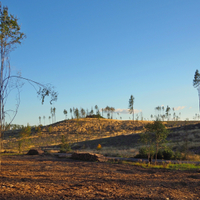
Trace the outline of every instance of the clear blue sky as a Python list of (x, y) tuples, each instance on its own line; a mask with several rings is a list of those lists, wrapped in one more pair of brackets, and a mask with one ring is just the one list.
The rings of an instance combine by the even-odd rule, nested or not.
[[(64, 120), (63, 109), (67, 110), (70, 118), (69, 109), (73, 107), (88, 109), (97, 105), (101, 108), (111, 106), (117, 109), (127, 109), (129, 99), (131, 94), (135, 97), (134, 108), (143, 113), (144, 118), (149, 119), (151, 114), (155, 114), (155, 107), (163, 105), (182, 109), (176, 110), (177, 114), (181, 111), (181, 120), (191, 119), (198, 111), (198, 92), (192, 85), (195, 70), (200, 68), (200, 0), (150, 0), (107, 0), (58, 0), (19, 0), (1, 0), (2, 4), (8, 7), (10, 13), (18, 17), (21, 29), (28, 37), (10, 55), (11, 64), (14, 74), (20, 71), (23, 76), (42, 83), (51, 83), (59, 93), (58, 101), (52, 106), (47, 101), (42, 106), (33, 87), (27, 83), (21, 90), (21, 101), (18, 113), (13, 123), (34, 125), (39, 123), (39, 116), (45, 116), (47, 123), (51, 107), (56, 107), (56, 121)], [(7, 104), (7, 109), (13, 108), (15, 104), (15, 93), (12, 93)], [(123, 119), (129, 119), (129, 114), (121, 114)]]

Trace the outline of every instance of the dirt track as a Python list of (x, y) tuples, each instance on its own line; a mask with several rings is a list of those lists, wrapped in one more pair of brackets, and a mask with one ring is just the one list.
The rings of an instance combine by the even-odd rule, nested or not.
[(103, 163), (76, 161), (68, 159), (60, 159), (49, 156), (4, 156), (2, 163), (2, 170), (0, 173), (0, 200), (9, 199), (61, 199), (143, 199), (200, 199), (200, 174), (196, 172), (171, 171), (162, 169), (146, 169), (134, 166), (119, 164)]

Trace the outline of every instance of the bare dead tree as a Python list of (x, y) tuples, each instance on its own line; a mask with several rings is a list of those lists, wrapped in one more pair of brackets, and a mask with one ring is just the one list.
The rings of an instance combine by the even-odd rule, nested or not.
[[(18, 23), (18, 19), (12, 15), (8, 13), (8, 7), (2, 7), (0, 1), (0, 54), (1, 58), (0, 75), (0, 171), (1, 169), (1, 162), (2, 142), (2, 138), (3, 134), (12, 122), (16, 116), (20, 103), (20, 89), (23, 85), (21, 80), (25, 81), (29, 83), (36, 89), (37, 93), (41, 100), (43, 105), (46, 96), (51, 96), (50, 104), (57, 99), (58, 94), (54, 90), (54, 88), (50, 85), (44, 85), (40, 83), (27, 78), (25, 78), (20, 75), (12, 75), (11, 70), (9, 56), (10, 52), (14, 50), (17, 44), (21, 44), (21, 40), (25, 39), (25, 34), (19, 30), (21, 29)], [(17, 91), (17, 101), (15, 110), (7, 110), (5, 109), (8, 98), (10, 93), (16, 89)], [(6, 127), (5, 124), (6, 116), (9, 116), (10, 121)], [(8, 112), (13, 112), (12, 117)]]

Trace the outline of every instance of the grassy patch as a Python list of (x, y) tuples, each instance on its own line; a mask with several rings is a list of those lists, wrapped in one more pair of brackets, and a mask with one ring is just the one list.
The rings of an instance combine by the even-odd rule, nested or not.
[(169, 164), (167, 169), (182, 170), (193, 170), (200, 169), (200, 165), (191, 164), (187, 163), (182, 163), (184, 164)]
[[(192, 164), (194, 163), (176, 163), (178, 164), (167, 163), (163, 162), (162, 164), (156, 164), (158, 165), (153, 164), (138, 162), (133, 162), (123, 161), (120, 163), (125, 164), (137, 166), (140, 166), (146, 168), (151, 168), (162, 169), (179, 170), (198, 170), (200, 169), (200, 165)], [(116, 161), (115, 163), (117, 163)]]

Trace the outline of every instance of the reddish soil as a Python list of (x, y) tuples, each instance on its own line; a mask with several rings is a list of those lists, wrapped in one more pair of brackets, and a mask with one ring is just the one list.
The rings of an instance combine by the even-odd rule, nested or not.
[(145, 169), (140, 167), (122, 164), (102, 163), (78, 161), (67, 159), (61, 159), (51, 156), (46, 156), (42, 155), (32, 156), (25, 155), (23, 156), (3, 156), (2, 161), (2, 169), (0, 173), (0, 200), (9, 199), (34, 199), (43, 200), (50, 199), (54, 200), (59, 199), (90, 199), (159, 199), (182, 199), (200, 199), (200, 174), (196, 171), (173, 171), (162, 169)]

